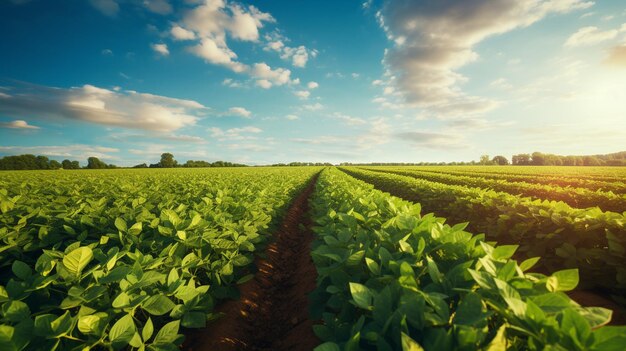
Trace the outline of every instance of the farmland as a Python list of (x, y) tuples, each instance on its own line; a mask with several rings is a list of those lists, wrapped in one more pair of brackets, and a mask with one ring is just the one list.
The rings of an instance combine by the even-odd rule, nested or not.
[[(271, 167), (207, 169), (140, 169), (4, 172), (0, 174), (0, 350), (76, 350), (91, 349), (174, 350), (262, 350), (316, 349), (321, 350), (621, 350), (626, 342), (626, 327), (621, 326), (626, 286), (626, 173), (622, 167), (440, 167)], [(609, 308), (576, 301), (583, 291), (610, 303)]]

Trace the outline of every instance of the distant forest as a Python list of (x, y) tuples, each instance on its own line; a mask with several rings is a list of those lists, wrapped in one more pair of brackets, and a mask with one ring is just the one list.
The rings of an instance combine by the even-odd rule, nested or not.
[[(210, 162), (199, 160), (189, 160), (180, 165), (171, 153), (163, 153), (159, 162), (152, 164), (143, 163), (130, 167), (119, 167), (115, 165), (106, 163), (95, 157), (88, 157), (86, 166), (81, 167), (79, 161), (66, 159), (60, 162), (45, 156), (37, 156), (30, 154), (0, 157), (0, 170), (43, 170), (66, 169), (102, 169), (125, 168), (198, 168), (221, 167), (244, 167), (248, 165), (223, 161)], [(373, 165), (401, 166), (446, 165), (506, 165), (563, 166), (626, 166), (626, 151), (602, 155), (572, 156), (565, 156), (535, 152), (531, 154), (521, 154), (513, 155), (510, 162), (506, 157), (498, 155), (492, 158), (488, 155), (482, 155), (479, 161), (439, 163), (426, 162), (410, 163), (343, 163), (339, 165)], [(269, 166), (332, 166), (332, 163), (293, 162), (273, 164)]]

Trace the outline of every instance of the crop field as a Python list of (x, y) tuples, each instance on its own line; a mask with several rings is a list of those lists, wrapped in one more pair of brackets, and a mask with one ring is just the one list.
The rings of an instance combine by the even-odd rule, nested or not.
[(9, 171), (0, 173), (0, 350), (412, 350), (624, 350), (626, 339), (626, 169), (615, 167), (500, 167), (496, 166), (352, 167), (273, 167)]

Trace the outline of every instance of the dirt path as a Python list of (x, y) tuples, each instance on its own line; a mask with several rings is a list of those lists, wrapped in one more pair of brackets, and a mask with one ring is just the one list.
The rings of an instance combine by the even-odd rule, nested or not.
[(252, 281), (240, 286), (241, 299), (226, 302), (218, 309), (227, 315), (209, 325), (206, 329), (189, 335), (184, 349), (193, 351), (238, 350), (311, 350), (320, 343), (312, 331), (313, 322), (309, 318), (309, 305), (307, 295), (315, 288), (317, 274), (310, 255), (310, 246), (313, 239), (310, 220), (308, 216), (308, 200), (313, 191), (317, 179), (316, 175), (304, 191), (294, 200), (287, 212), (272, 243), (266, 249), (266, 259), (258, 258), (256, 263), (259, 270)]

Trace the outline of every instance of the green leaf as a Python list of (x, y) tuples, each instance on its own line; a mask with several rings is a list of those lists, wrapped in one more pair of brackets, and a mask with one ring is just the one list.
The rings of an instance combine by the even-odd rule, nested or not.
[(141, 304), (142, 308), (146, 311), (153, 315), (159, 316), (165, 314), (171, 310), (175, 305), (169, 298), (163, 295), (156, 295), (150, 297)]
[(12, 270), (15, 275), (19, 278), (23, 280), (27, 280), (31, 277), (32, 273), (32, 269), (25, 263), (17, 260), (13, 262), (12, 266)]
[(486, 351), (507, 351), (506, 329), (506, 325), (502, 325), (498, 330), (497, 334), (496, 335), (491, 341), (485, 350)]
[(127, 224), (125, 220), (119, 217), (115, 219), (115, 226), (118, 230), (122, 232), (126, 232), (127, 230)]
[(78, 322), (78, 328), (81, 333), (89, 335), (90, 334), (98, 334), (100, 325), (100, 323), (102, 320), (101, 316), (96, 314), (88, 315), (79, 317)]
[(364, 309), (370, 310), (372, 305), (373, 296), (370, 290), (364, 285), (357, 283), (349, 282), (349, 286), (352, 297), (357, 306)]
[(183, 315), (181, 322), (183, 327), (190, 328), (202, 328), (206, 326), (206, 314), (202, 312), (188, 312)]
[(55, 332), (56, 336), (60, 336), (69, 334), (73, 328), (74, 318), (71, 316), (70, 311), (66, 311), (63, 315), (52, 321), (51, 326), (52, 330)]
[(339, 345), (333, 342), (326, 342), (322, 344), (316, 347), (315, 347), (313, 351), (341, 351)]
[(90, 247), (84, 246), (73, 250), (69, 254), (65, 255), (62, 262), (64, 267), (71, 273), (78, 276), (81, 272), (93, 258), (93, 253)]
[(2, 304), (2, 315), (7, 319), (12, 322), (18, 322), (30, 319), (30, 310), (27, 304), (21, 301), (10, 301)]
[(495, 247), (491, 255), (494, 260), (503, 260), (511, 258), (517, 249), (519, 245), (500, 245), (496, 247)]
[(548, 279), (546, 283), (547, 289), (552, 292), (561, 291), (570, 291), (576, 288), (579, 282), (579, 278), (578, 269), (568, 269), (555, 272)]
[(111, 328), (109, 335), (109, 340), (113, 343), (114, 347), (119, 348), (127, 345), (133, 337), (136, 331), (136, 327), (132, 315), (126, 314), (115, 323)]
[(371, 273), (375, 275), (380, 275), (380, 268), (377, 262), (372, 259), (365, 257), (366, 264)]
[(141, 233), (142, 229), (142, 223), (140, 222), (136, 222), (128, 231), (128, 233), (132, 235), (138, 235)]
[(402, 351), (424, 351), (424, 349), (415, 341), (409, 336), (403, 332), (401, 334)]
[(141, 335), (143, 339), (144, 342), (146, 342), (150, 339), (154, 332), (154, 328), (153, 323), (150, 317), (149, 317), (147, 321), (142, 330), (142, 334)]
[(177, 320), (168, 323), (161, 328), (155, 337), (154, 344), (168, 344), (172, 343), (177, 339), (180, 322), (181, 321)]
[(540, 257), (535, 257), (524, 260), (520, 265), (519, 264), (520, 269), (525, 272), (526, 271), (533, 267), (540, 259)]

